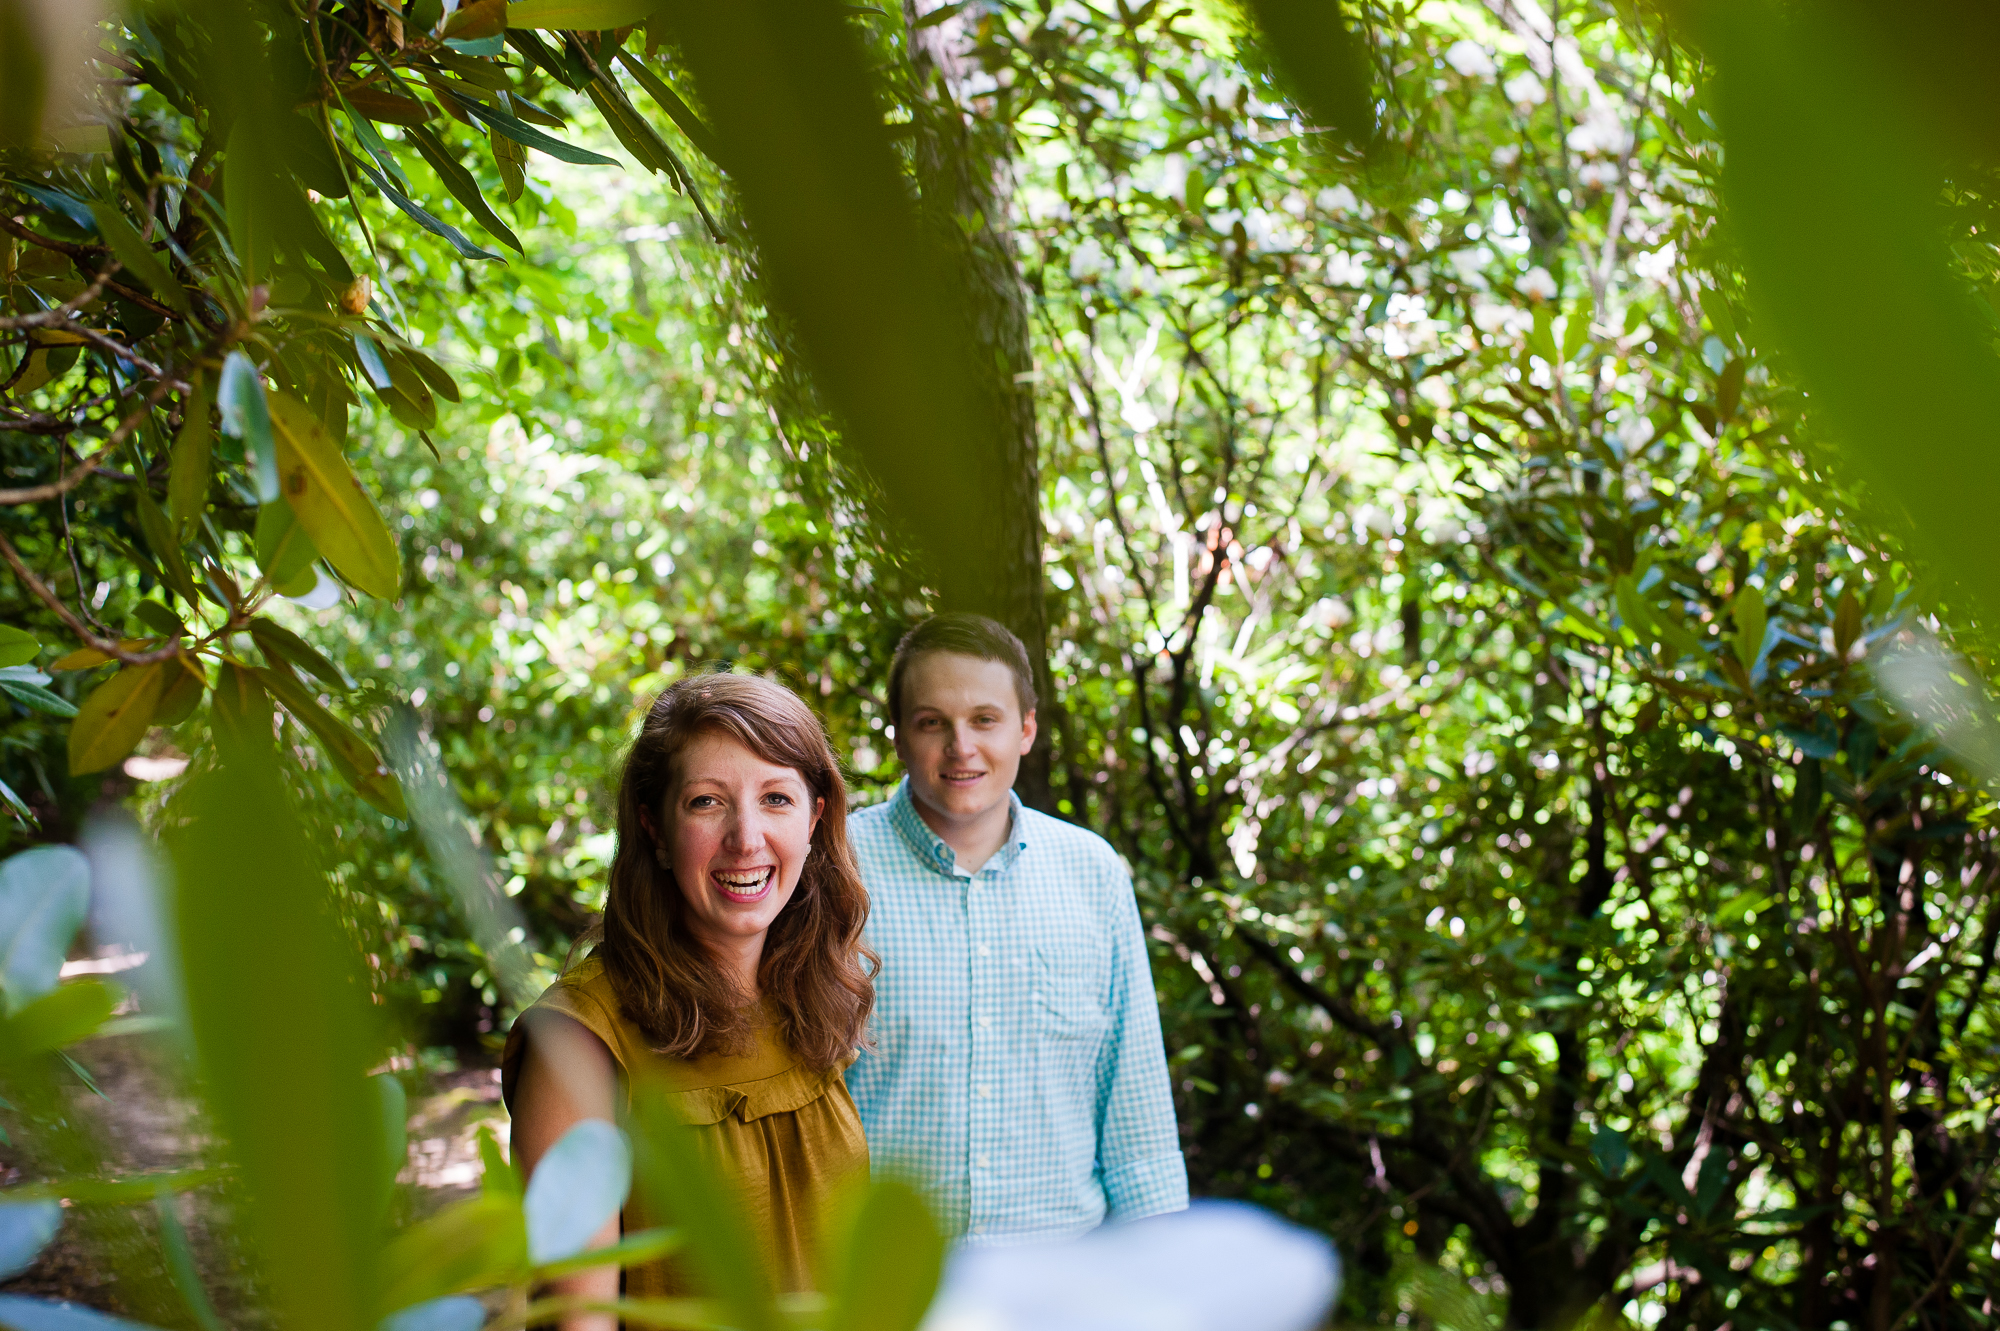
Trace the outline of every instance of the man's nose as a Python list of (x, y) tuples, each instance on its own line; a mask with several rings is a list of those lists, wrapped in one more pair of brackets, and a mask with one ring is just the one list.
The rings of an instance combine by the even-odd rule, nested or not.
[(963, 723), (953, 723), (948, 741), (948, 753), (954, 756), (970, 752), (972, 748), (969, 726)]

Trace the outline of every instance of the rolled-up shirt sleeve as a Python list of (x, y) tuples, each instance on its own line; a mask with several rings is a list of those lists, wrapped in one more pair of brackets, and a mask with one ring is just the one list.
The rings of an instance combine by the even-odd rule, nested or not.
[(1109, 1006), (1112, 1024), (1103, 1054), (1099, 1084), (1098, 1167), (1110, 1221), (1124, 1221), (1187, 1208), (1188, 1186), (1167, 1069), (1156, 994), (1144, 935), (1130, 878), (1119, 865), (1113, 926)]

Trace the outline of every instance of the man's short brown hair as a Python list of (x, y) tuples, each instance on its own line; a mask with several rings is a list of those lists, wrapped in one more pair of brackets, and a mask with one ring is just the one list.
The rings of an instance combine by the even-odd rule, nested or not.
[(990, 617), (962, 612), (949, 612), (931, 616), (908, 631), (899, 642), (893, 657), (889, 678), (888, 699), (892, 723), (901, 724), (904, 679), (912, 660), (929, 653), (952, 653), (1005, 664), (1012, 674), (1023, 719), (1035, 709), (1037, 700), (1031, 663), (1024, 645), (1014, 633)]

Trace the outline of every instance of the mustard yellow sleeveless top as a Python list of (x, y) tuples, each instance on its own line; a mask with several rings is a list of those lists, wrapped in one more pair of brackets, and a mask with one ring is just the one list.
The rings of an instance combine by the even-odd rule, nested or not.
[[(818, 1222), (829, 1197), (864, 1178), (869, 1164), (862, 1125), (839, 1068), (816, 1072), (802, 1065), (771, 1024), (759, 1028), (754, 1049), (742, 1055), (709, 1055), (686, 1061), (653, 1054), (641, 1030), (625, 1018), (601, 962), (592, 956), (565, 973), (529, 1010), (556, 1013), (577, 1021), (606, 1044), (620, 1068), (622, 1093), (629, 1109), (631, 1068), (644, 1063), (664, 1076), (677, 1116), (694, 1129), (700, 1150), (735, 1186), (775, 1290), (795, 1293), (814, 1288), (813, 1245)], [(684, 1269), (671, 1259), (626, 1271), (627, 1297), (674, 1297), (700, 1292), (689, 1287)], [(508, 1037), (502, 1063), (503, 1100), (511, 1107), (525, 1049), (525, 1029), (518, 1020)], [(627, 1233), (653, 1227), (636, 1195), (622, 1214), (621, 1227)]]

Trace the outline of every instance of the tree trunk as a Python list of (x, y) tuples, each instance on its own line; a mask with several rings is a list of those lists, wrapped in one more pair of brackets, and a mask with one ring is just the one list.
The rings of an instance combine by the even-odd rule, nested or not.
[(972, 34), (960, 15), (919, 30), (917, 19), (939, 7), (939, 0), (905, 0), (905, 17), (912, 36), (912, 59), (924, 93), (918, 106), (915, 160), (924, 225), (961, 264), (969, 297), (964, 313), (982, 374), (986, 375), (986, 406), (1004, 426), (997, 455), (984, 460), (977, 492), (989, 498), (968, 541), (988, 556), (963, 567), (940, 588), (945, 608), (986, 614), (1008, 626), (1024, 643), (1035, 673), (1040, 729), (1034, 748), (1023, 761), (1015, 787), (1024, 803), (1045, 812), (1056, 813), (1050, 780), (1051, 742), (1061, 717), (1048, 665), (1047, 619), (1041, 562), (1043, 536), (1039, 502), (1039, 450), (1033, 391), (1024, 377), (1032, 368), (1027, 295), (1017, 264), (1009, 219), (1010, 134), (962, 110), (956, 93), (968, 73)]

